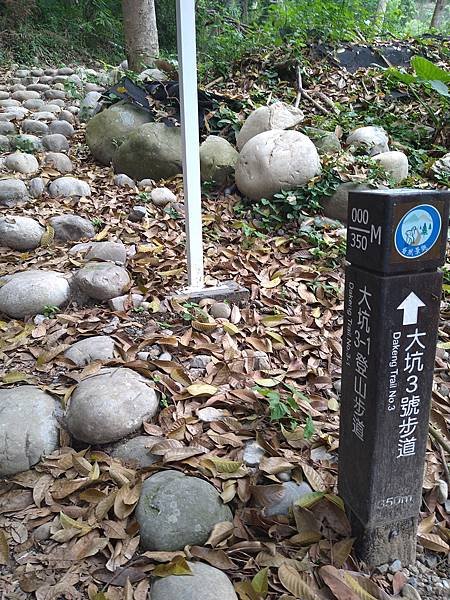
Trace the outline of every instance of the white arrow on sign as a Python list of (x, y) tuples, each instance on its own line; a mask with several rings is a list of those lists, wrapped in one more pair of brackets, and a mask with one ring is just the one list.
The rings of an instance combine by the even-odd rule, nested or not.
[(418, 316), (418, 311), (420, 307), (426, 306), (418, 296), (412, 291), (405, 299), (397, 308), (397, 310), (403, 310), (403, 325), (410, 325), (417, 324)]

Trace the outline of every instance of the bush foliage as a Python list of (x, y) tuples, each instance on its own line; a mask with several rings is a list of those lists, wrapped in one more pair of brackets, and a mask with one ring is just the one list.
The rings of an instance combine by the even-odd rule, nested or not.
[[(413, 0), (389, 0), (386, 15), (382, 22), (376, 19), (377, 0), (197, 0), (198, 42), (200, 59), (205, 72), (222, 74), (229, 73), (231, 64), (245, 56), (275, 47), (297, 52), (310, 40), (328, 41), (367, 40), (380, 35), (397, 36), (422, 33), (429, 28), (433, 5)], [(61, 60), (91, 57), (113, 62), (123, 58), (123, 34), (121, 0), (0, 0), (0, 24), (2, 31), (0, 42), (0, 59), (12, 58), (21, 62), (31, 62), (35, 57)], [(160, 44), (163, 54), (172, 55), (176, 54), (176, 33), (175, 0), (155, 0)], [(445, 26), (449, 28), (449, 19), (444, 19)]]

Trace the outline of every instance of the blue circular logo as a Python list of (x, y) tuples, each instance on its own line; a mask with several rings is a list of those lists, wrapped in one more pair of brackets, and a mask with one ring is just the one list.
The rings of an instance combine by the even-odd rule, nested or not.
[(437, 209), (433, 206), (425, 204), (416, 207), (407, 212), (400, 221), (396, 229), (394, 239), (396, 251), (403, 257), (407, 259), (413, 259), (421, 257), (425, 254), (433, 247), (437, 240), (441, 231), (441, 217)]

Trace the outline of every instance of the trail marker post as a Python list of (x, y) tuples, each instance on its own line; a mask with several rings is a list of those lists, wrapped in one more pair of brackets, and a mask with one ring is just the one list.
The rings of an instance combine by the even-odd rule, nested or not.
[(196, 42), (195, 0), (176, 0), (177, 30), (177, 40), (179, 67), (180, 111), (181, 116), (183, 177), (186, 219), (186, 242), (188, 286), (171, 297), (179, 300), (188, 299), (192, 301), (199, 301), (205, 298), (236, 301), (248, 299), (249, 291), (233, 281), (226, 281), (212, 287), (205, 287), (203, 244), (202, 235), (200, 160), (198, 101)]
[(420, 507), (441, 294), (442, 276), (437, 269), (445, 262), (450, 192), (401, 189), (349, 193), (347, 241), (347, 260), (344, 317), (338, 490), (345, 503), (356, 540), (355, 550), (368, 565), (376, 566), (399, 558), (405, 565), (415, 560), (417, 523)]

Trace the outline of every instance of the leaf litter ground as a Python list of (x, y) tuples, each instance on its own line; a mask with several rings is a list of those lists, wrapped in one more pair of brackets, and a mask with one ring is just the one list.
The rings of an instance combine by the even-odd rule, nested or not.
[[(186, 572), (186, 559), (202, 560), (225, 571), (234, 583), (241, 600), (388, 598), (400, 592), (406, 578), (400, 573), (387, 576), (365, 569), (352, 554), (353, 538), (340, 500), (336, 495), (338, 423), (344, 273), (343, 230), (321, 227), (319, 253), (316, 242), (287, 229), (261, 234), (234, 210), (237, 196), (205, 197), (203, 211), (207, 284), (232, 278), (250, 290), (250, 301), (244, 306), (233, 305), (228, 319), (212, 318), (208, 301), (202, 306), (165, 301), (168, 294), (183, 286), (186, 269), (180, 178), (167, 183), (178, 196), (181, 204), (164, 209), (148, 204), (148, 217), (143, 223), (131, 223), (126, 217), (131, 207), (146, 200), (138, 191), (114, 187), (111, 170), (92, 163), (80, 130), (70, 150), (77, 176), (90, 182), (93, 197), (78, 201), (43, 198), (19, 211), (45, 222), (49, 216), (73, 211), (98, 223), (97, 240), (119, 239), (133, 249), (128, 265), (136, 290), (152, 304), (149, 313), (132, 310), (112, 312), (103, 305), (80, 309), (72, 306), (39, 324), (10, 320), (0, 321), (1, 380), (4, 386), (33, 383), (55, 395), (66, 406), (76, 383), (104, 366), (97, 362), (79, 370), (63, 355), (69, 344), (92, 335), (110, 334), (116, 342), (116, 356), (109, 366), (129, 366), (153, 381), (161, 394), (161, 410), (154, 422), (143, 424), (152, 453), (161, 459), (143, 472), (112, 458), (107, 448), (89, 448), (74, 442), (61, 430), (61, 449), (27, 472), (0, 483), (0, 587), (4, 598), (73, 598), (142, 600), (147, 597), (150, 576)], [(206, 545), (177, 552), (140, 552), (138, 528), (133, 516), (143, 479), (163, 468), (175, 468), (212, 482), (235, 513), (234, 523), (216, 525)], [(450, 338), (450, 305), (446, 297), (442, 308), (431, 419), (442, 441), (430, 438), (428, 442), (419, 540), (420, 546), (438, 554), (438, 573), (447, 577), (450, 534), (448, 507), (438, 502), (436, 482), (449, 476), (443, 465), (448, 461), (450, 412), (447, 385)], [(42, 267), (67, 272), (81, 265), (80, 257), (67, 254), (70, 246), (55, 242), (49, 230), (45, 245), (30, 254), (3, 250), (0, 260), (2, 274)], [(307, 481), (314, 491), (296, 506), (291, 517), (268, 518), (260, 508), (280, 496), (280, 474), (288, 471), (296, 482)], [(241, 461), (244, 444), (256, 439), (266, 452), (258, 467), (250, 468)], [(211, 357), (204, 372), (190, 365), (197, 354)], [(147, 350), (154, 359), (139, 360), (137, 354)], [(162, 351), (170, 353), (170, 360), (157, 359)]]

